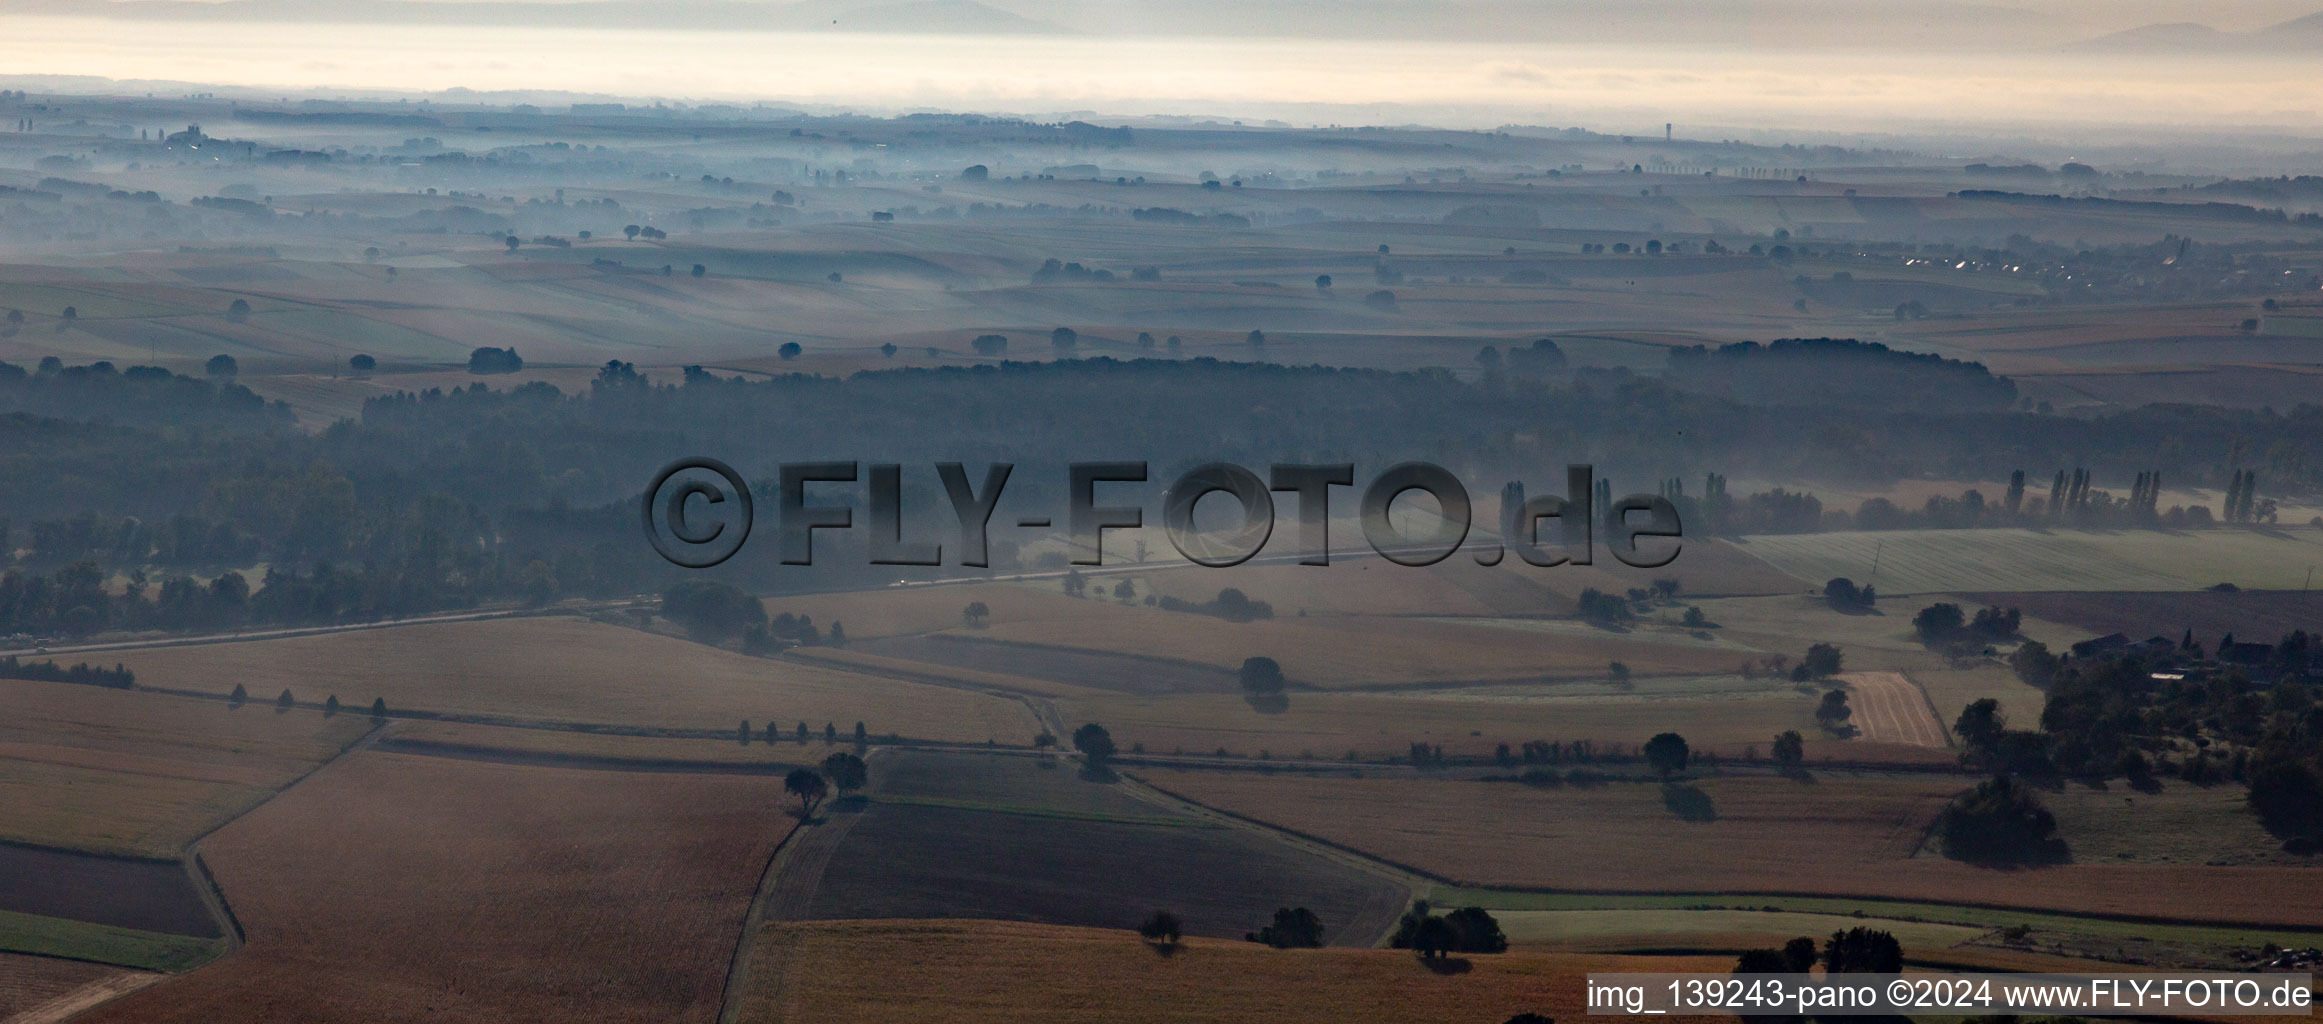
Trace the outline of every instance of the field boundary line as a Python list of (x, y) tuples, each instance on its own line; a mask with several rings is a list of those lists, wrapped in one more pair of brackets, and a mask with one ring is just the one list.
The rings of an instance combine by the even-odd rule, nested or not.
[(160, 981), (170, 976), (161, 972), (125, 969), (122, 974), (96, 980), (0, 1020), (0, 1024), (58, 1024), (106, 1002)]
[[(719, 1024), (734, 1024), (738, 1021), (756, 941), (769, 922), (769, 912), (784, 909), (775, 907), (776, 897), (782, 893), (786, 868), (800, 858), (822, 854), (820, 863), (810, 864), (815, 877), (801, 896), (801, 912), (843, 836), (869, 808), (881, 774), (867, 771), (863, 809), (836, 820), (826, 810), (821, 827), (802, 814), (798, 822), (771, 851), (744, 922), (722, 989)], [(787, 963), (773, 964), (776, 981), (764, 987), (770, 1002), (780, 1004), (781, 980), (790, 968)], [(884, 759), (882, 749), (876, 747), (865, 756), (873, 765)], [(801, 848), (815, 843), (816, 849), (801, 853)], [(773, 920), (779, 922), (793, 919), (776, 915)]]
[(480, 621), (503, 618), (572, 616), (585, 618), (585, 613), (575, 609), (542, 609), (518, 608), (351, 623), (295, 627), (238, 633), (206, 634), (108, 642), (60, 647), (0, 650), (0, 656), (33, 657), (103, 653), (107, 652), (264, 641), (438, 623)]
[[(1424, 896), (1431, 884), (1450, 884), (1427, 872), (1292, 829), (1240, 815), (1189, 798), (1129, 773), (1116, 773), (1133, 795), (1201, 817), (1220, 819), (1227, 825), (1379, 877), (1402, 887), (1406, 891), (1405, 909)], [(1366, 948), (1379, 948), (1390, 939), (1398, 922), (1392, 918), (1364, 944)]]
[(1959, 744), (1950, 727), (1946, 725), (1942, 713), (1923, 684), (1908, 672), (1899, 670), (1898, 673), (1917, 690), (1926, 704), (1937, 726), (1940, 735), (1949, 747), (1957, 749)]
[(810, 762), (728, 762), (663, 758), (629, 758), (607, 755), (569, 754), (433, 740), (388, 737), (375, 746), (383, 752), (521, 766), (669, 774), (781, 775), (795, 768), (811, 766)]
[(740, 1000), (757, 936), (764, 927), (763, 912), (777, 885), (779, 866), (808, 823), (800, 819), (770, 851), (729, 961), (728, 970), (722, 984), (718, 1024), (735, 1024), (741, 1011)]

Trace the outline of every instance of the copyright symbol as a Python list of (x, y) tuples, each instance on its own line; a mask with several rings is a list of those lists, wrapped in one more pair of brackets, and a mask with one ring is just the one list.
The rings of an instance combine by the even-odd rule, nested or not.
[(1899, 979), (1890, 983), (1888, 987), (1889, 1001), (1892, 1007), (1902, 1007), (1911, 1005), (1912, 986), (1909, 982)]
[[(641, 513), (646, 536), (656, 551), (670, 563), (687, 568), (707, 568), (724, 562), (739, 550), (753, 528), (753, 498), (742, 477), (723, 462), (705, 457), (688, 457), (673, 462), (661, 469), (643, 495)], [(689, 518), (689, 500), (699, 495), (708, 506), (726, 505), (729, 493), (734, 497), (732, 514), (704, 522)], [(727, 489), (700, 477), (684, 479), (671, 486), (672, 479), (686, 470), (705, 470), (724, 479)]]

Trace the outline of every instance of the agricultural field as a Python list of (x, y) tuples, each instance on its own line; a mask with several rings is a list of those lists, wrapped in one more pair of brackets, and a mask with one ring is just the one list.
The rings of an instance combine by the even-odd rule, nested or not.
[(1851, 723), (1864, 739), (1873, 742), (1944, 749), (1951, 746), (1950, 734), (1933, 712), (1928, 697), (1910, 680), (1898, 672), (1853, 672), (1835, 677), (1845, 683), (1850, 697)]
[(361, 715), (345, 714), (330, 719), (314, 708), (282, 713), (256, 702), (234, 710), (221, 702), (84, 685), (0, 679), (0, 839), (124, 855), (175, 859), (193, 839), (255, 805), (359, 739), (371, 726)]
[(1751, 537), (1742, 548), (1798, 578), (1820, 580), (1844, 576), (1894, 596), (1970, 591), (2193, 591), (2228, 582), (2244, 590), (2298, 590), (2311, 568), (2323, 563), (2323, 531), (2300, 528), (2280, 531), (2225, 529), (2179, 533), (2153, 531), (1911, 530)]
[[(781, 884), (811, 891), (795, 918), (813, 920), (872, 918), (970, 918), (1131, 929), (1156, 909), (1170, 909), (1184, 920), (1188, 934), (1232, 938), (1263, 926), (1281, 905), (1310, 906), (1325, 923), (1325, 940), (1334, 945), (1371, 946), (1392, 925), (1410, 897), (1407, 887), (1381, 874), (1362, 871), (1252, 832), (1130, 798), (1116, 784), (1081, 779), (1069, 764), (1040, 768), (1020, 758), (894, 751), (877, 759), (871, 800), (867, 808), (834, 808), (830, 815), (852, 817), (825, 865), (813, 877), (784, 877)], [(966, 784), (954, 776), (985, 777)]]
[[(220, 926), (204, 903), (186, 867), (179, 862), (106, 856), (42, 847), (0, 844), (0, 910), (27, 917), (67, 919), (87, 924), (151, 933), (206, 938), (220, 937)], [(19, 924), (30, 928), (35, 922), (19, 920)]]
[[(2246, 962), (2238, 958), (2267, 946), (2298, 947), (2314, 943), (2314, 930), (2195, 925), (2119, 920), (2009, 908), (1842, 897), (1675, 894), (1616, 894), (1475, 889), (1439, 886), (1425, 896), (1435, 907), (1481, 906), (1505, 923), (1542, 919), (1571, 922), (1572, 935), (1549, 940), (1609, 952), (1681, 948), (1734, 950), (1766, 946), (1779, 929), (1799, 925), (1810, 938), (1829, 933), (1812, 928), (1818, 922), (1866, 922), (1902, 937), (1908, 962), (1972, 970), (2090, 972), (2119, 971), (2126, 965), (2228, 970)], [(1651, 927), (1628, 934), (1587, 935), (1585, 925), (1602, 924), (1608, 932), (1619, 931), (1622, 917)]]
[[(1442, 746), (1447, 757), (1491, 756), (1501, 742), (1520, 748), (1525, 742), (1587, 740), (1633, 746), (1660, 731), (1679, 730), (1701, 749), (1738, 757), (1753, 745), (1764, 751), (1775, 735), (1793, 728), (1814, 735), (1813, 709), (1819, 697), (1784, 681), (1670, 677), (1636, 680), (1628, 692), (1605, 683), (1497, 686), (1385, 693), (1291, 693), (1284, 710), (1260, 710), (1240, 695), (1106, 696), (1057, 700), (1057, 709), (1066, 722), (1096, 721), (1108, 727), (1118, 744), (1156, 754), (1227, 752), (1244, 757), (1339, 759), (1351, 751), (1366, 759), (1404, 755), (1414, 741)], [(1845, 757), (1840, 742), (1811, 742), (1812, 757)]]
[(2323, 881), (2315, 867), (2264, 867), (2076, 862), (2048, 868), (2004, 872), (1918, 854), (1935, 813), (1972, 780), (1959, 776), (1820, 772), (1805, 781), (1763, 776), (1707, 777), (1670, 789), (1641, 781), (1545, 790), (1510, 783), (1261, 776), (1233, 773), (1147, 771), (1139, 777), (1188, 799), (1345, 845), (1462, 884), (1585, 890), (1831, 895), (2004, 905), (2073, 913), (2306, 927), (2323, 926), (2323, 912), (2287, 897)]
[(219, 963), (128, 995), (80, 1019), (95, 1021), (213, 1021), (230, 1017), (316, 1021), (533, 1020), (708, 1022), (716, 1019), (727, 961), (769, 855), (790, 822), (776, 810), (781, 783), (754, 777), (551, 769), (368, 752), (353, 755), (211, 837), (205, 855), (249, 942)]
[(1999, 701), (2004, 715), (2017, 726), (2028, 728), (2036, 724), (2046, 701), (2045, 693), (2025, 683), (2004, 664), (1990, 662), (1962, 667), (1912, 668), (1907, 677), (1926, 693), (1940, 723), (1949, 729), (1966, 706), (1977, 700), (1989, 698)]
[(2096, 864), (2247, 866), (2313, 866), (2314, 860), (2284, 853), (2280, 839), (2268, 834), (2248, 809), (2246, 787), (2229, 783), (2203, 787), (2173, 781), (2153, 792), (2138, 791), (2118, 779), (2101, 786), (2068, 784), (2043, 799), (2058, 821), (2058, 832), (2078, 862)]
[(1514, 948), (1578, 952), (1623, 952), (1648, 950), (1693, 949), (1706, 952), (1778, 947), (1795, 936), (1821, 937), (1853, 927), (1874, 927), (1894, 934), (1909, 954), (1918, 955), (1962, 945), (1995, 933), (1996, 928), (1848, 915), (1756, 910), (1660, 910), (1604, 909), (1600, 910), (1505, 910), (1493, 912)]
[(2177, 593), (2104, 592), (2014, 592), (1961, 595), (1980, 603), (2022, 608), (2026, 614), (2077, 626), (2085, 638), (2119, 632), (2136, 640), (2158, 635), (2177, 639), (2190, 629), (2207, 650), (2223, 635), (2232, 632), (2245, 642), (2271, 642), (2296, 630), (2323, 633), (2323, 589), (2304, 591), (2256, 591)]
[(1054, 580), (1010, 583), (893, 587), (839, 593), (771, 597), (764, 602), (768, 615), (807, 615), (826, 632), (833, 622), (843, 623), (849, 637), (858, 640), (942, 631), (963, 626), (963, 610), (972, 603), (983, 602), (989, 611), (988, 624), (1068, 621), (1111, 614), (1104, 604), (1066, 596)]
[(751, 657), (692, 642), (566, 616), (425, 624), (300, 637), (131, 651), (122, 656), (144, 685), (223, 695), (240, 683), (260, 705), (287, 687), (299, 701), (315, 704), (330, 694), (359, 709), (382, 697), (392, 710), (478, 719), (731, 732), (741, 720), (807, 721), (818, 734), (828, 722), (848, 733), (861, 720), (873, 734), (971, 742), (1026, 743), (1037, 729), (1028, 711), (1010, 699), (842, 671), (800, 661)]
[(1520, 952), (1463, 958), (1465, 968), (1434, 972), (1404, 951), (1351, 949), (1277, 950), (1251, 943), (1192, 937), (1165, 956), (1130, 932), (988, 921), (849, 921), (770, 924), (756, 936), (760, 961), (780, 961), (784, 970), (753, 974), (739, 1020), (753, 1024), (781, 1021), (808, 1024), (972, 1024), (1022, 1021), (1028, 1005), (1057, 1020), (1139, 1024), (1198, 1020), (1237, 1024), (1387, 1024), (1411, 1020), (1414, 1007), (1425, 1007), (1433, 1020), (1498, 1021), (1525, 1011), (1571, 1020), (1586, 1013), (1582, 981), (1588, 972), (1726, 970), (1732, 957), (1633, 957)]
[[(1723, 540), (1688, 539), (1676, 561), (1659, 569), (1636, 569), (1623, 565), (1601, 550), (1592, 566), (1533, 567), (1511, 556), (1492, 568), (1477, 565), (1467, 557), (1453, 557), (1423, 570), (1388, 567), (1367, 552), (1349, 557), (1334, 555), (1332, 566), (1248, 565), (1222, 569), (1185, 565), (1130, 576), (1138, 594), (1156, 593), (1198, 603), (1214, 599), (1220, 589), (1231, 587), (1272, 605), (1277, 616), (1322, 615), (1522, 616), (1571, 613), (1575, 596), (1588, 587), (1615, 594), (1650, 586), (1656, 578), (1677, 578), (1684, 596), (1748, 596), (1789, 593), (1808, 589), (1805, 584)], [(1477, 497), (1476, 523), (1497, 525), (1497, 495)], [(1361, 537), (1354, 524), (1333, 523), (1334, 538)], [(1490, 543), (1490, 537), (1471, 536), (1469, 544)]]
[(1117, 617), (1069, 624), (1027, 623), (996, 626), (979, 633), (992, 639), (1188, 661), (1233, 671), (1249, 656), (1274, 657), (1293, 684), (1326, 689), (1373, 688), (1428, 683), (1602, 678), (1610, 662), (1623, 661), (1638, 675), (1701, 674), (1734, 668), (1734, 657), (1714, 648), (1672, 646), (1611, 631), (1546, 640), (1521, 631), (1405, 618), (1339, 617), (1300, 620), (1293, 617), (1235, 624), (1211, 616), (1137, 608)]
[[(1743, 649), (1789, 655), (1794, 661), (1813, 642), (1837, 643), (1847, 654), (1847, 664), (1882, 669), (1911, 669), (1946, 667), (1951, 663), (1921, 642), (1911, 621), (1922, 608), (1942, 600), (1960, 604), (1971, 614), (1979, 605), (1966, 595), (1932, 594), (1911, 596), (1882, 594), (1876, 608), (1868, 614), (1835, 611), (1821, 595), (1819, 584), (1816, 594), (1704, 600), (1683, 603), (1702, 608), (1704, 616), (1720, 628), (1708, 631), (1719, 643)], [(2027, 637), (2060, 649), (2090, 635), (2081, 627), (2045, 620), (2029, 609), (2022, 609), (2026, 615), (2019, 630)], [(1664, 610), (1664, 629), (1675, 629), (1675, 616)]]
[(1053, 694), (1072, 695), (1109, 691), (1151, 695), (1233, 692), (1239, 685), (1237, 673), (1229, 669), (1174, 660), (1050, 646), (1034, 646), (961, 635), (927, 635), (872, 641), (849, 647), (880, 659), (885, 666), (927, 665), (933, 671), (953, 670), (960, 679), (978, 678), (1005, 681), (1012, 677), (1024, 679)]
[(765, 742), (765, 722), (752, 722), (752, 734), (747, 745), (733, 735), (715, 739), (616, 735), (559, 729), (522, 728), (433, 720), (401, 720), (390, 723), (377, 745), (386, 749), (414, 748), (421, 752), (490, 759), (496, 756), (525, 763), (563, 761), (644, 768), (684, 766), (706, 766), (778, 772), (789, 766), (817, 762), (834, 750), (851, 748), (851, 734), (835, 745), (826, 743), (819, 723), (811, 728), (812, 737), (805, 745), (795, 741), (795, 722), (779, 722), (780, 742), (770, 745)]
[(157, 979), (155, 974), (74, 960), (0, 952), (0, 1021), (63, 1020), (82, 1005), (90, 1005)]

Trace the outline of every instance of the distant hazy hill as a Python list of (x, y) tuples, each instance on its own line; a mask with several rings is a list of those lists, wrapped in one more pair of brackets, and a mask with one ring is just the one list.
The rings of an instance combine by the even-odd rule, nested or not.
[(969, 0), (805, 0), (795, 3), (758, 3), (727, 0), (675, 3), (648, 0), (582, 0), (578, 2), (497, 2), (490, 0), (225, 0), (15, 0), (10, 6), (14, 13), (170, 20), (544, 26), (600, 28), (687, 28), (798, 31), (824, 30), (890, 33), (1007, 34), (1057, 31), (1053, 26)]
[(2071, 49), (2087, 52), (2149, 53), (2188, 52), (2270, 52), (2323, 53), (2323, 12), (2318, 13), (2249, 32), (2225, 32), (2199, 23), (2167, 23), (2146, 25), (2075, 44)]

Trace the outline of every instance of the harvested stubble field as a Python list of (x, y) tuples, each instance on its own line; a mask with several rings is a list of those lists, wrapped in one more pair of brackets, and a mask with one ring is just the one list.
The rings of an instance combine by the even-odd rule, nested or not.
[[(1322, 919), (1327, 943), (1369, 947), (1391, 926), (1410, 895), (1395, 881), (1254, 833), (1115, 796), (1044, 793), (1039, 786), (982, 787), (973, 800), (945, 794), (956, 787), (890, 793), (883, 783), (874, 803), (849, 825), (833, 856), (817, 878), (784, 879), (784, 883), (813, 886), (801, 917), (808, 919), (905, 918), (972, 918), (1131, 929), (1158, 908), (1169, 908), (1183, 919), (1188, 934), (1231, 938), (1265, 925), (1276, 907), (1307, 905)], [(1103, 788), (1064, 767), (1051, 770), (1073, 784)]]
[(807, 615), (824, 631), (834, 622), (843, 623), (850, 638), (861, 639), (939, 631), (964, 625), (963, 612), (973, 602), (985, 603), (991, 624), (1038, 621), (1066, 621), (1107, 614), (1103, 603), (1067, 597), (1055, 581), (1016, 583), (896, 587), (851, 592), (765, 599), (767, 614)]
[(2192, 591), (2223, 582), (2248, 590), (2298, 590), (2310, 567), (2323, 562), (2323, 532), (2308, 529), (2268, 532), (2236, 528), (2178, 533), (2152, 531), (2090, 532), (2073, 530), (2039, 531), (2021, 529), (1876, 531), (1751, 537), (1744, 549), (1799, 578), (1824, 580), (1843, 576), (1893, 594), (2010, 591)]
[(1142, 608), (1116, 608), (1119, 614), (1081, 622), (1008, 624), (978, 632), (989, 639), (1188, 661), (1234, 671), (1246, 658), (1262, 655), (1276, 659), (1292, 682), (1325, 689), (1373, 687), (1453, 681), (1601, 678), (1612, 661), (1622, 661), (1638, 674), (1705, 674), (1734, 668), (1732, 652), (1664, 644), (1615, 632), (1550, 640), (1521, 631), (1400, 617), (1281, 618), (1240, 624), (1193, 613), (1168, 612)]
[(623, 726), (731, 730), (740, 720), (808, 721), (818, 732), (827, 721), (848, 732), (860, 720), (875, 734), (970, 742), (1026, 743), (1038, 726), (1017, 701), (849, 672), (792, 660), (756, 658), (679, 639), (568, 617), (532, 617), (406, 626), (302, 637), (133, 651), (124, 658), (143, 684), (224, 694), (241, 682), (258, 703), (287, 688), (301, 701), (318, 701), (334, 693), (355, 709), (381, 696), (393, 710)]
[(862, 652), (894, 660), (891, 669), (919, 662), (938, 672), (950, 669), (992, 678), (1004, 678), (1004, 674), (1050, 684), (1048, 692), (1065, 695), (1112, 691), (1152, 694), (1231, 692), (1239, 686), (1237, 673), (1223, 668), (1155, 658), (1050, 646), (1033, 646), (954, 635), (895, 637), (861, 644)]
[[(1365, 757), (1406, 754), (1414, 741), (1442, 745), (1447, 756), (1491, 756), (1500, 742), (1519, 749), (1525, 742), (1588, 740), (1632, 747), (1659, 732), (1677, 729), (1700, 749), (1736, 757), (1755, 744), (1763, 754), (1777, 734), (1793, 728), (1812, 735), (1815, 699), (1790, 688), (1717, 694), (1652, 696), (1589, 692), (1579, 686), (1471, 688), (1390, 694), (1293, 692), (1279, 714), (1257, 711), (1243, 697), (1226, 695), (1112, 696), (1058, 700), (1059, 711), (1070, 724), (1090, 720), (1104, 724), (1124, 750), (1139, 744), (1149, 754), (1210, 754), (1221, 748), (1240, 756), (1342, 758), (1351, 750)], [(1838, 743), (1811, 742), (1810, 757), (1855, 759)]]
[[(1222, 588), (1232, 587), (1271, 604), (1277, 616), (1355, 615), (1480, 616), (1570, 614), (1577, 596), (1589, 587), (1616, 594), (1650, 586), (1654, 579), (1676, 577), (1684, 594), (1732, 596), (1784, 594), (1807, 590), (1806, 584), (1722, 540), (1690, 540), (1673, 563), (1658, 569), (1635, 569), (1617, 562), (1600, 546), (1592, 566), (1535, 567), (1512, 557), (1493, 567), (1478, 566), (1464, 554), (1422, 569), (1396, 566), (1367, 554), (1335, 559), (1333, 566), (1249, 565), (1218, 569), (1181, 564), (1132, 577), (1139, 595), (1150, 592), (1196, 602), (1211, 601)], [(1480, 507), (1479, 522), (1497, 515)], [(1349, 535), (1335, 522), (1334, 536)]]
[[(876, 652), (903, 650), (919, 645), (948, 643), (954, 649), (973, 643), (973, 637), (956, 638), (901, 636), (857, 643), (844, 648), (827, 647), (795, 648), (785, 653), (785, 658), (835, 666), (842, 670), (938, 685), (1011, 694), (1030, 694), (1050, 696), (1091, 696), (1104, 691), (1023, 674), (1013, 663), (1006, 671), (992, 671)], [(1005, 651), (1033, 651), (1038, 649), (993, 643), (991, 649)]]
[(512, 1020), (711, 1021), (717, 1014), (727, 962), (767, 858), (792, 819), (780, 813), (780, 781), (769, 778), (532, 768), (366, 752), (352, 755), (218, 833), (207, 844), (207, 859), (248, 935), (248, 946), (218, 963), (108, 1004), (83, 1020), (131, 1022)]
[(1165, 957), (1130, 932), (988, 921), (852, 921), (771, 924), (758, 935), (758, 962), (785, 962), (781, 972), (754, 972), (740, 1020), (754, 1024), (938, 1024), (1016, 1023), (1035, 1016), (1045, 1021), (1129, 1024), (1200, 1021), (1228, 1024), (1404, 1024), (1423, 1008), (1427, 1020), (1497, 1023), (1523, 1011), (1574, 1020), (1585, 1015), (1584, 976), (1593, 971), (1725, 971), (1732, 957), (1632, 957), (1518, 952), (1465, 958), (1466, 968), (1438, 973), (1405, 951), (1367, 949), (1279, 950), (1247, 942), (1193, 938)]
[(2075, 913), (2305, 927), (2323, 926), (2323, 907), (2304, 897), (2323, 882), (2323, 868), (2075, 863), (2039, 869), (1999, 870), (1914, 854), (1933, 815), (1971, 780), (1959, 776), (1816, 773), (1811, 782), (1752, 776), (1707, 777), (1690, 784), (1701, 796), (1672, 802), (1658, 785), (1634, 782), (1544, 790), (1508, 783), (1261, 776), (1245, 773), (1151, 771), (1139, 777), (1191, 800), (1322, 838), (1461, 883), (1584, 891), (1759, 893), (1813, 893), (2036, 908)]
[[(41, 1011), (55, 1011), (70, 1004), (76, 995), (114, 991), (142, 983), (151, 976), (143, 972), (53, 957), (0, 953), (0, 1021), (14, 1021), (18, 1015)], [(70, 1011), (57, 1013), (54, 1019), (63, 1019)]]
[(174, 857), (194, 838), (245, 810), (355, 741), (370, 726), (358, 715), (329, 718), (307, 708), (283, 714), (255, 704), (234, 710), (219, 702), (92, 686), (0, 679), (0, 839), (139, 856)]
[(1950, 748), (1948, 732), (1930, 710), (1929, 700), (1911, 680), (1896, 672), (1850, 672), (1837, 677), (1849, 692), (1852, 715), (1850, 721), (1865, 740), (1872, 742), (1940, 748)]

